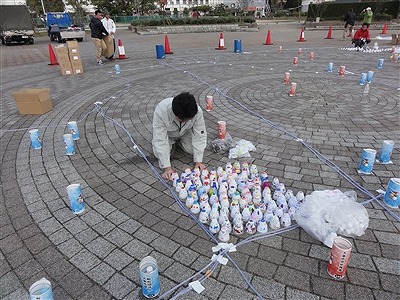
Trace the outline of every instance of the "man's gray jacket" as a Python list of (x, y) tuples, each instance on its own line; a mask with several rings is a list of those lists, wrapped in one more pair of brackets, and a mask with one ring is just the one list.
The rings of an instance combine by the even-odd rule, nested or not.
[(194, 118), (185, 123), (181, 123), (172, 111), (172, 102), (173, 98), (167, 98), (163, 100), (156, 106), (153, 118), (153, 136), (152, 143), (154, 155), (159, 159), (160, 168), (171, 167), (170, 158), (171, 145), (176, 141), (180, 139), (184, 140), (191, 139), (191, 143), (194, 162), (203, 162), (203, 156), (207, 141), (207, 134), (202, 109), (198, 105), (198, 111)]

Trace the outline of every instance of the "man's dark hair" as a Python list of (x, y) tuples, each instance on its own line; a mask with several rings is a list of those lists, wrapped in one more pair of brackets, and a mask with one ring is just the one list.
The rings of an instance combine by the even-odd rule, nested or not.
[(367, 23), (363, 23), (362, 26), (363, 28), (364, 25), (368, 27), (369, 24)]
[(193, 117), (197, 114), (198, 110), (198, 107), (194, 96), (188, 92), (184, 92), (174, 97), (172, 103), (172, 109), (173, 113), (181, 120), (194, 118)]
[(96, 16), (100, 13), (102, 13), (102, 11), (100, 10), (95, 10), (95, 14)]

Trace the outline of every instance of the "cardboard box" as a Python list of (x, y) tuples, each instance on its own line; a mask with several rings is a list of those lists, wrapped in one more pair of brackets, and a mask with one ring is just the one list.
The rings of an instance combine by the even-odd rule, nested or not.
[(80, 51), (79, 50), (79, 46), (77, 41), (75, 40), (70, 40), (65, 43), (67, 43), (68, 51), (71, 54), (79, 55)]
[(71, 62), (76, 61), (81, 61), (80, 56), (79, 54), (74, 54), (70, 53), (69, 56)]
[(83, 67), (79, 68), (73, 68), (73, 73), (76, 75), (83, 74), (84, 73), (83, 68)]
[(102, 55), (106, 57), (109, 57), (113, 55), (114, 53), (114, 40), (112, 36), (110, 35), (106, 36), (104, 36), (103, 39), (107, 47), (105, 51), (102, 52)]
[(58, 63), (63, 62), (68, 62), (70, 60), (69, 58), (68, 51), (68, 50), (64, 45), (62, 46), (55, 47), (55, 51)]
[(28, 89), (22, 89), (15, 92), (13, 94), (16, 104), (20, 114), (44, 114), (52, 110), (53, 108), (49, 93), (49, 89), (43, 88), (32, 88)]
[(71, 66), (71, 62), (69, 61), (65, 62), (67, 61), (60, 61), (58, 62), (61, 69), (69, 69), (73, 68)]
[(81, 74), (85, 71), (83, 71), (83, 66), (80, 60), (79, 61), (75, 61), (71, 62), (71, 64), (73, 71), (74, 74)]
[(72, 75), (74, 74), (73, 69), (71, 66), (68, 68), (61, 68), (61, 73), (63, 76), (68, 75)]

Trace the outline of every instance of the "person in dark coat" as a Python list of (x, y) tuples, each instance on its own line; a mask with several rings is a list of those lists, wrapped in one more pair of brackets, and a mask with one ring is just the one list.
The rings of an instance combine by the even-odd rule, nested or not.
[(347, 32), (348, 30), (348, 34), (347, 37), (353, 38), (353, 27), (355, 23), (355, 18), (356, 14), (354, 12), (352, 8), (350, 8), (347, 13), (344, 19), (345, 24), (343, 34), (343, 39), (341, 40), (345, 40)]
[(96, 48), (96, 56), (97, 62), (99, 65), (103, 65), (105, 63), (101, 60), (102, 56), (102, 52), (106, 50), (107, 47), (103, 39), (103, 35), (109, 35), (102, 22), (101, 21), (103, 17), (103, 15), (102, 11), (98, 10), (95, 11), (95, 15), (91, 20), (89, 26), (91, 30), (91, 37), (94, 44)]

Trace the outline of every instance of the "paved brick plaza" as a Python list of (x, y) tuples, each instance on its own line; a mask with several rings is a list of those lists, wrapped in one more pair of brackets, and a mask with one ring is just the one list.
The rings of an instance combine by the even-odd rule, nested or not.
[[(102, 67), (95, 66), (94, 47), (90, 39), (80, 44), (85, 72), (82, 76), (61, 76), (58, 67), (48, 66), (48, 37), (37, 38), (34, 45), (1, 46), (1, 148), (0, 299), (29, 299), (29, 285), (46, 276), (53, 285), (54, 299), (142, 299), (138, 270), (139, 260), (148, 255), (155, 257), (160, 265), (161, 294), (165, 292), (196, 273), (209, 263), (214, 243), (176, 203), (165, 186), (160, 183), (146, 162), (133, 147), (127, 134), (92, 110), (96, 101), (102, 101), (105, 114), (125, 126), (147, 158), (159, 170), (151, 150), (152, 116), (155, 105), (162, 99), (184, 91), (192, 92), (204, 108), (206, 95), (214, 95), (214, 110), (205, 113), (209, 142), (217, 137), (217, 121), (226, 120), (228, 132), (237, 140), (246, 138), (257, 147), (247, 160), (272, 177), (277, 177), (296, 193), (301, 190), (307, 194), (315, 190), (338, 189), (345, 191), (355, 189), (349, 182), (325, 164), (293, 137), (297, 137), (317, 150), (372, 194), (378, 189), (385, 189), (390, 178), (400, 177), (399, 92), (399, 64), (389, 61), (389, 53), (358, 53), (338, 49), (350, 46), (350, 42), (339, 41), (342, 31), (334, 31), (332, 40), (325, 40), (327, 31), (305, 31), (306, 43), (298, 43), (300, 24), (261, 24), (259, 32), (224, 32), (226, 51), (217, 51), (219, 33), (168, 35), (173, 55), (157, 61), (154, 44), (164, 44), (164, 35), (140, 36), (123, 29), (117, 31), (117, 38), (122, 38), (129, 60), (118, 61), (122, 71), (120, 76), (113, 75), (114, 63), (108, 62)], [(344, 280), (333, 280), (326, 271), (330, 250), (299, 228), (245, 244), (229, 255), (235, 263), (219, 266), (203, 284), (206, 289), (199, 295), (191, 291), (178, 299), (257, 299), (256, 293), (250, 289), (235, 267), (239, 268), (263, 299), (400, 299), (399, 223), (376, 203), (366, 204), (369, 215), (369, 227), (363, 236), (349, 239), (354, 244), (347, 275)], [(19, 116), (11, 92), (27, 87), (49, 87), (54, 110), (42, 116)], [(357, 174), (362, 148), (373, 148), (379, 152), (383, 140), (394, 140), (393, 165), (374, 164), (373, 175)], [(81, 183), (86, 203), (85, 213), (74, 216), (69, 209), (65, 187), (72, 183)], [(77, 120), (81, 135), (75, 155), (66, 157), (62, 138), (67, 121)], [(209, 146), (205, 154), (205, 163), (211, 168), (225, 165), (229, 160), (227, 154), (214, 154)], [(39, 128), (43, 138), (43, 150), (33, 150), (30, 146), (28, 128)], [(370, 70), (376, 72), (368, 95), (363, 95), (363, 87), (358, 85), (359, 75)], [(171, 163), (181, 172), (191, 161), (179, 149)], [(289, 86), (282, 84), (283, 74), (289, 71), (297, 87), (297, 96), (288, 97)], [(243, 53), (233, 54), (233, 39), (242, 39)], [(298, 66), (291, 65), (299, 47), (304, 48)], [(273, 46), (264, 46), (267, 29), (271, 29)], [(236, 243), (250, 236), (245, 234), (239, 238), (231, 236), (230, 242)], [(378, 58), (385, 58), (383, 69), (378, 70), (376, 66)], [(340, 78), (337, 71), (342, 64), (348, 73)], [(328, 62), (334, 62), (334, 73), (326, 73)], [(382, 47), (391, 47), (389, 41), (374, 40)], [(250, 111), (256, 113), (276, 125), (272, 127)], [(370, 197), (358, 191), (358, 202)], [(310, 50), (316, 54), (313, 62), (308, 59)], [(371, 32), (374, 39), (380, 32), (379, 28)], [(283, 53), (277, 53), (279, 45), (283, 46)], [(399, 209), (392, 209), (398, 217)]]

